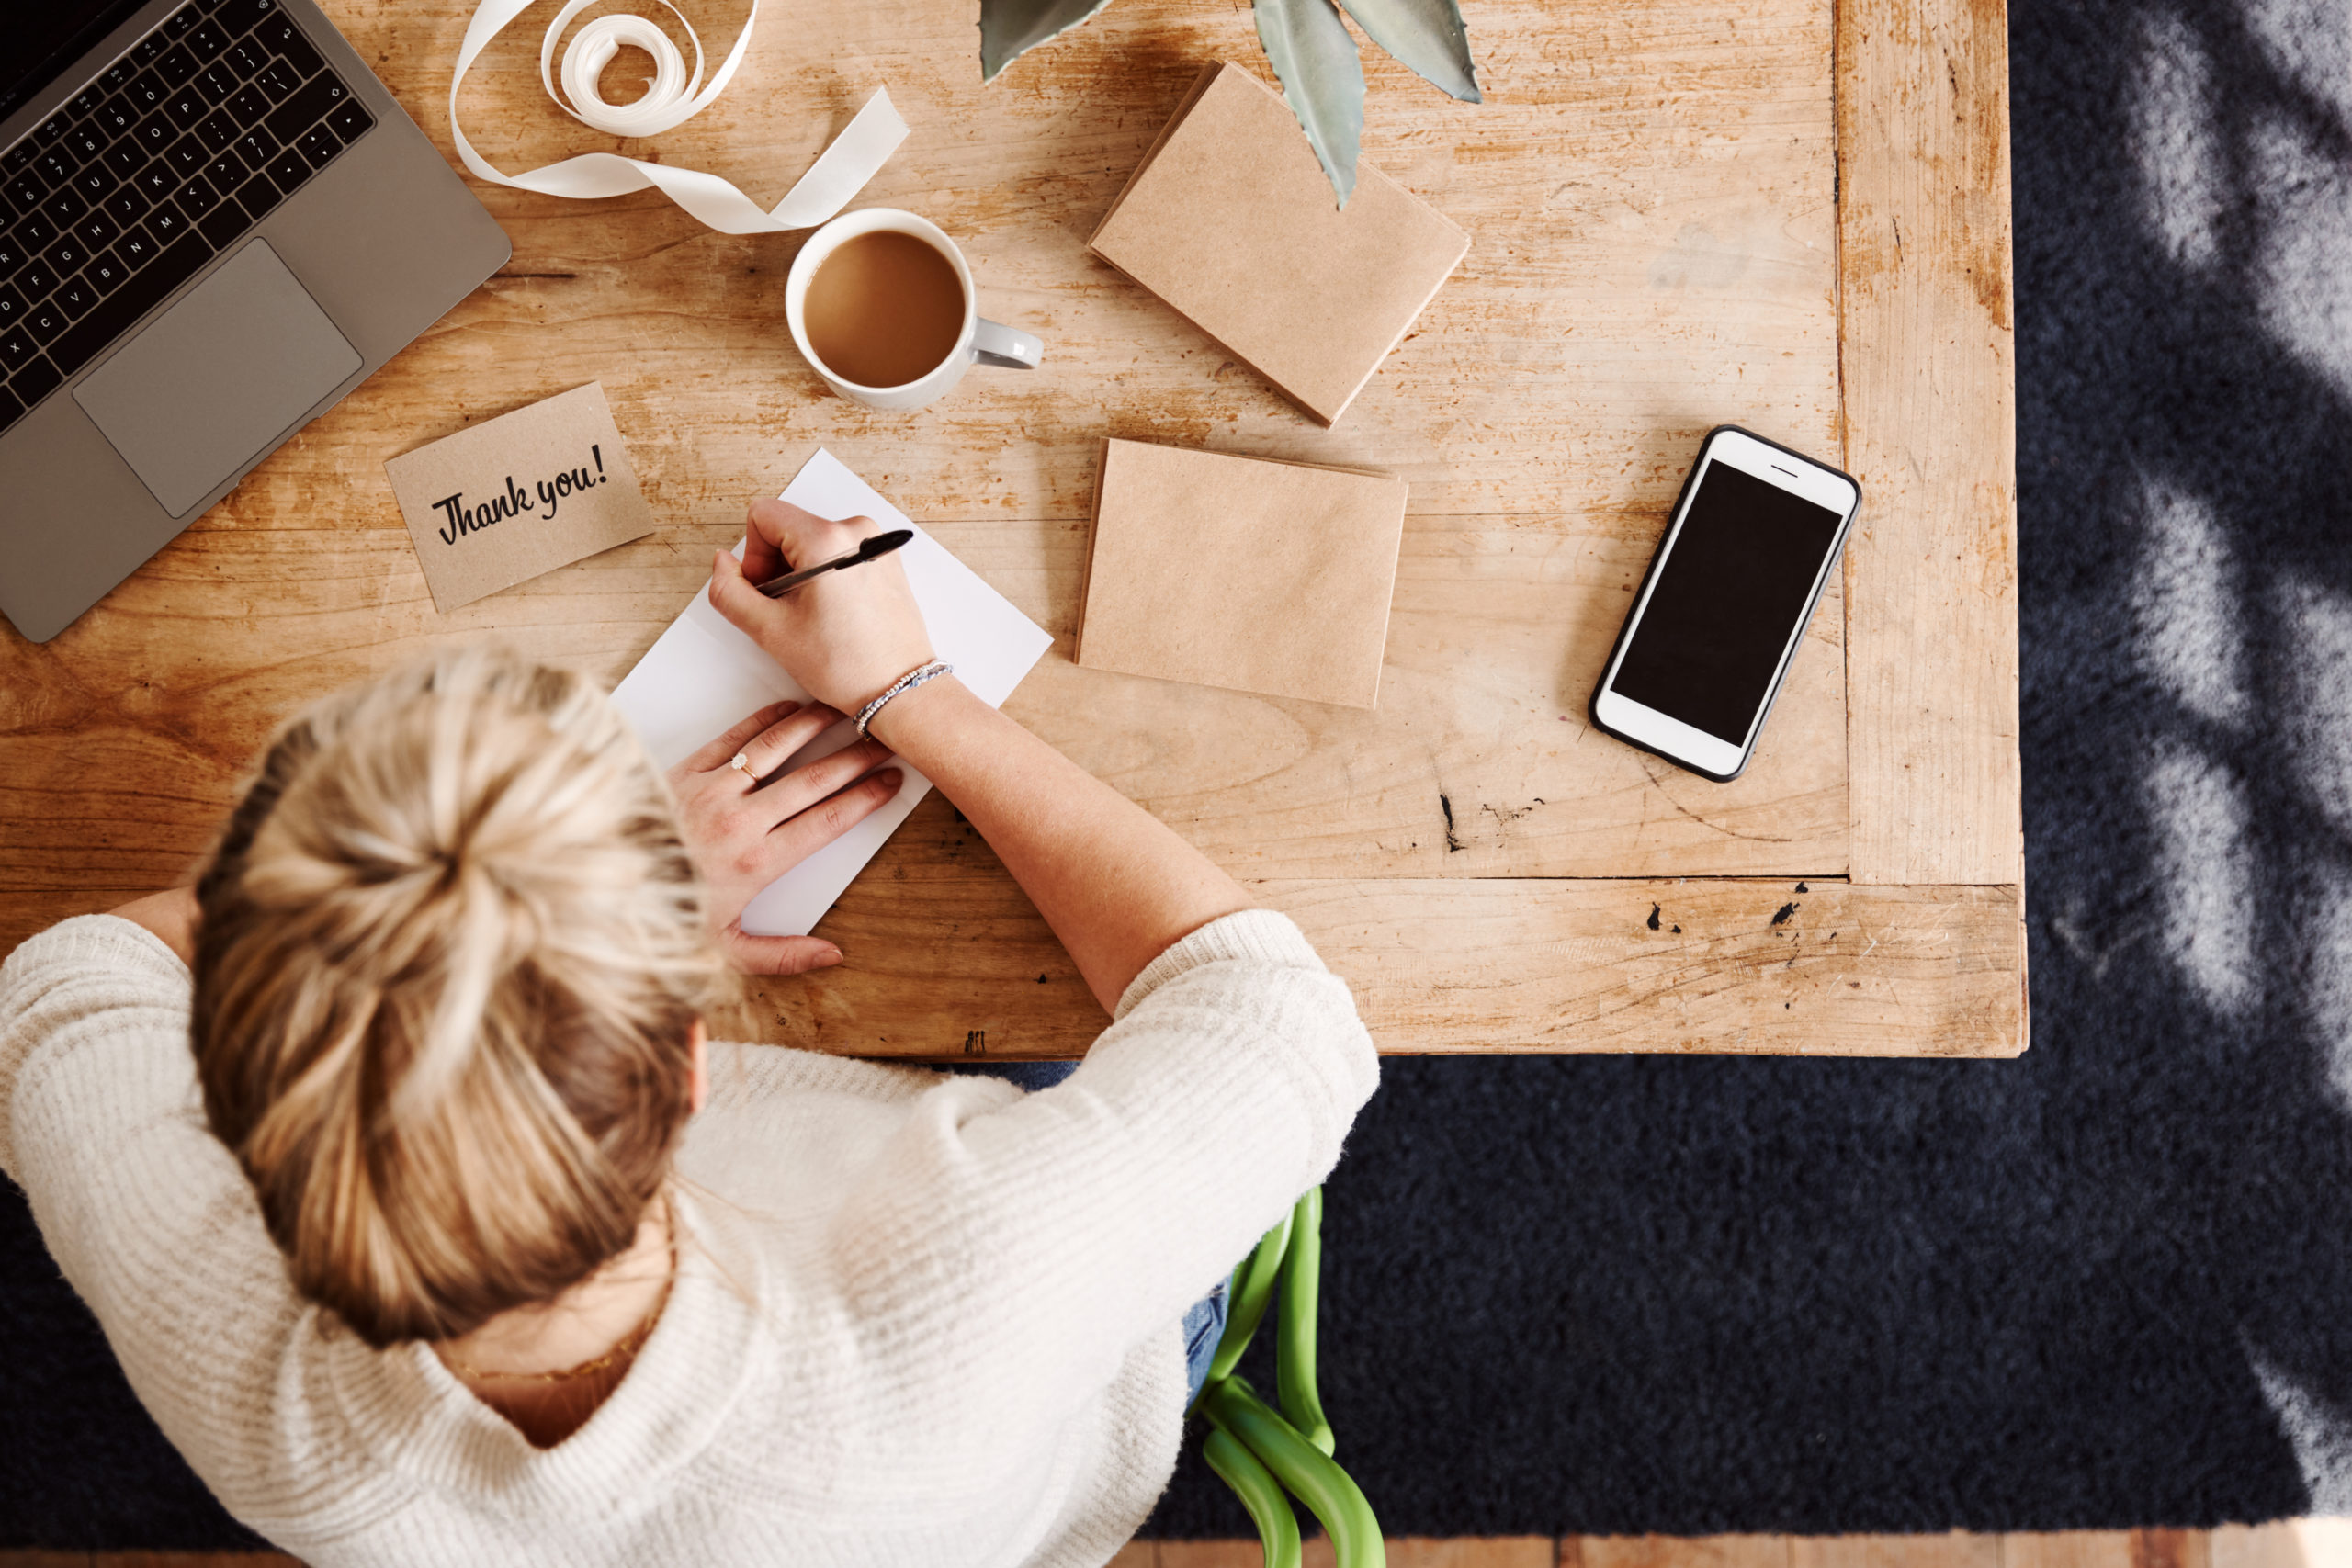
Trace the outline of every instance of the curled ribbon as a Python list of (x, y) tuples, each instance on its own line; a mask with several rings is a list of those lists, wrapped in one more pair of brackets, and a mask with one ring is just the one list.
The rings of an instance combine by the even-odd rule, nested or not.
[[(453, 139), (462, 163), (478, 177), (509, 186), (567, 197), (595, 199), (656, 186), (695, 219), (716, 231), (736, 234), (782, 231), (811, 227), (835, 216), (880, 168), (909, 132), (884, 89), (876, 91), (774, 209), (763, 209), (731, 184), (712, 175), (602, 152), (582, 154), (510, 177), (478, 154), (458, 122), (458, 93), (469, 68), (492, 39), (532, 4), (534, 0), (483, 0), (469, 22), (454, 71), (448, 107)], [(563, 53), (559, 94), (553, 61), (565, 24), (597, 0), (567, 0), (548, 26), (541, 50), (542, 81), (560, 107), (585, 126), (618, 137), (649, 137), (674, 128), (713, 103), (743, 61), (757, 15), (757, 0), (727, 57), (704, 84), (705, 61), (698, 36), (672, 0), (659, 1), (677, 17), (695, 51), (692, 72), (667, 34), (641, 16), (616, 12), (583, 24)], [(655, 79), (640, 99), (620, 107), (604, 101), (597, 85), (598, 76), (621, 47), (641, 48), (655, 60)]]

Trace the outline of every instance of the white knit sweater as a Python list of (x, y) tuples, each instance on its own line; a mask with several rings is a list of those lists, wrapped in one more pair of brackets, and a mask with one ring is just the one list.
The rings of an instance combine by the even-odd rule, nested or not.
[(1178, 1319), (1337, 1158), (1344, 1132), (1376, 1084), (1377, 1061), (1348, 994), (1286, 918), (1260, 910), (1223, 919), (1173, 945), (1137, 978), (1076, 1075), (1046, 1092), (755, 1044), (714, 1047), (711, 1096), (683, 1145), (681, 1277), (631, 1372), (584, 1427), (552, 1450), (535, 1450), (416, 1344), (378, 1353), (294, 1295), (243, 1173), (204, 1124), (188, 1043), (189, 973), (155, 937), (112, 916), (73, 919), (23, 944), (0, 969), (0, 1166), (27, 1190), (50, 1250), (96, 1316), (148, 1410), (232, 1514), (319, 1568), (340, 1564), (1101, 1564), (1144, 1520), (1176, 1460), (1185, 1375)]

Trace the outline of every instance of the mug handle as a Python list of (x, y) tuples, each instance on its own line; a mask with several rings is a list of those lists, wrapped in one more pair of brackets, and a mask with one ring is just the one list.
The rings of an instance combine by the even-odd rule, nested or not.
[(1026, 369), (1036, 367), (1042, 356), (1042, 342), (1036, 337), (982, 318), (978, 320), (971, 350), (974, 363), (1001, 367)]

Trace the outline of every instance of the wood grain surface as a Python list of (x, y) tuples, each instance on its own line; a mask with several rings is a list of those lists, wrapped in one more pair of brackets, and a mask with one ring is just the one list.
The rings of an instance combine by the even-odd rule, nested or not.
[[(1736, 784), (1713, 785), (1592, 732), (1585, 702), (1702, 433), (1728, 421), (1830, 457), (1854, 415), (1840, 400), (1834, 28), (1830, 0), (1735, 0), (1703, 10), (1480, 1), (1471, 17), (1487, 105), (1454, 104), (1369, 47), (1365, 155), (1471, 231), (1469, 257), (1337, 427), (1327, 432), (1083, 249), (1086, 237), (1204, 59), (1265, 68), (1245, 6), (1127, 0), (981, 86), (969, 0), (881, 0), (764, 17), (744, 71), (710, 111), (652, 145), (614, 142), (564, 118), (544, 98), (535, 67), (544, 3), (490, 48), (459, 97), (475, 146), (509, 171), (602, 147), (716, 171), (772, 203), (874, 88), (887, 85), (913, 134), (858, 202), (922, 211), (962, 242), (988, 314), (1046, 340), (1037, 372), (975, 371), (953, 397), (919, 413), (875, 413), (831, 396), (789, 347), (782, 283), (801, 237), (710, 234), (654, 194), (582, 204), (475, 184), (515, 243), (510, 265), (51, 644), (0, 634), (0, 942), (172, 880), (202, 851), (257, 746), (300, 703), (455, 638), (492, 636), (616, 681), (677, 612), (753, 495), (773, 494), (822, 445), (894, 500), (1059, 639), (1007, 708), (1296, 913), (1362, 986), (1385, 1049), (2012, 1051), (2023, 1041), (2015, 869), (1924, 856), (1918, 886), (1878, 888), (1849, 997), (1804, 993), (1812, 960), (1767, 977), (1790, 932), (1742, 925), (1760, 889), (1688, 893), (1706, 937), (1681, 953), (1614, 945), (1675, 878), (1843, 879), (1860, 815), (1918, 803), (1848, 790), (1860, 728), (1902, 722), (1848, 711), (1849, 627), (1878, 627), (1833, 588), (1815, 617), (1757, 761)], [(1076, 670), (1069, 661), (1099, 445), (1104, 434), (1388, 470), (1412, 485), (1379, 709), (1364, 712)], [(1076, 1051), (1101, 1020), (1019, 892), (937, 800), (917, 814), (821, 929), (853, 954), (846, 971), (763, 998), (770, 1029), (841, 1048), (933, 1056), (984, 1031), (992, 1055)], [(441, 616), (434, 611), (381, 468), (396, 454), (589, 379), (603, 382), (661, 526), (653, 536)], [(470, 7), (455, 0), (326, 0), (329, 12), (445, 152), (449, 65)], [(693, 7), (707, 41), (730, 38), (741, 0)], [(1977, 72), (1965, 85), (2004, 120), (2006, 81)], [(1417, 922), (1439, 939), (1385, 948)]]
[(1902, 0), (1848, 0), (1838, 13), (1846, 450), (1865, 498), (1846, 557), (1853, 875), (1871, 882), (2016, 883), (2023, 876), (2018, 699), (2015, 420), (2005, 0), (1962, 0), (1926, 7)]

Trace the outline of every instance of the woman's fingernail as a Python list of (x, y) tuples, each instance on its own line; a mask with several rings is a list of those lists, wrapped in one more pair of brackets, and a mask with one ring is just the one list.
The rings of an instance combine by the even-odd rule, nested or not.
[(830, 949), (819, 960), (820, 966), (831, 966), (841, 964), (843, 960), (843, 954), (837, 949)]
[(895, 790), (904, 782), (904, 773), (898, 769), (889, 769), (882, 772), (876, 775), (878, 781), (884, 787)]

